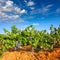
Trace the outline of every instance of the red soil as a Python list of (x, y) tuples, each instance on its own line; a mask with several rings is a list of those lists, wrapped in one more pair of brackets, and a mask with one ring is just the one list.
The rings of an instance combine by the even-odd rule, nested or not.
[[(37, 54), (36, 52), (33, 53), (31, 51), (26, 51), (26, 47), (24, 47), (25, 48), (25, 52), (23, 48), (22, 50), (19, 51), (11, 51), (10, 53), (8, 50), (7, 52), (3, 53), (3, 57), (0, 60), (60, 60), (60, 48), (55, 48), (52, 52), (48, 52), (48, 51), (39, 51)], [(28, 48), (27, 48), (29, 50), (29, 48), (32, 48), (28, 46)], [(31, 50), (31, 49), (30, 49)]]

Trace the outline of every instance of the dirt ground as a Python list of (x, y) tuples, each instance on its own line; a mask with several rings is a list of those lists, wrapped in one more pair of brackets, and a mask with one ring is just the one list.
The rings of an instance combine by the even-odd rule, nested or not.
[[(25, 51), (27, 50), (23, 51), (25, 50), (15, 51), (9, 51), (11, 52), (8, 51), (3, 53), (2, 58), (0, 60), (60, 60), (60, 48), (55, 48), (52, 52), (44, 51), (39, 51), (37, 54), (36, 52), (32, 53), (31, 51)], [(29, 48), (28, 46), (27, 49)], [(25, 46), (24, 48), (26, 48)]]

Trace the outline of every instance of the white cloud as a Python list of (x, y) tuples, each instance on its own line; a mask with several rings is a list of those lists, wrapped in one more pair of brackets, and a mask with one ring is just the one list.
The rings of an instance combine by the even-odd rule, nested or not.
[(31, 11), (31, 14), (37, 14), (39, 13), (43, 15), (49, 14), (48, 13), (53, 5), (49, 4), (51, 5), (44, 6), (41, 8), (34, 10)]
[(27, 6), (33, 6), (34, 4), (34, 2), (33, 1), (29, 1), (27, 4)]
[(22, 9), (24, 10), (21, 10), (20, 14), (21, 12), (21, 14), (26, 13), (25, 9)]
[(27, 3), (27, 0), (24, 0), (25, 3)]
[(0, 12), (0, 19), (5, 20), (11, 19), (12, 20), (19, 18), (19, 15), (8, 15), (5, 13)]
[(26, 13), (26, 10), (24, 9), (21, 10), (21, 8), (17, 7), (15, 3), (13, 1), (7, 0), (0, 0), (0, 19), (3, 20), (7, 20), (12, 19), (13, 20), (19, 18), (21, 15)]
[(36, 9), (34, 7), (35, 4), (34, 1), (30, 0), (29, 1), (25, 0), (24, 1), (28, 7), (32, 10)]
[(33, 23), (34, 26), (39, 26), (39, 23)]
[(42, 7), (41, 12), (42, 10), (42, 14), (44, 14), (48, 13), (50, 9), (53, 5), (49, 4), (51, 5), (48, 5), (44, 7)]
[(31, 11), (32, 10), (36, 9), (34, 7), (30, 7)]
[(49, 8), (53, 6), (52, 4), (48, 5), (47, 4), (46, 8)]
[(56, 13), (60, 13), (60, 8), (57, 8), (56, 11)]
[(13, 4), (13, 2), (11, 1), (7, 1), (6, 4), (8, 6), (12, 6)]
[(42, 20), (46, 18), (45, 17), (41, 17)]
[(12, 18), (15, 19), (19, 18), (19, 15), (14, 15), (10, 16), (6, 16), (9, 17), (10, 20)]

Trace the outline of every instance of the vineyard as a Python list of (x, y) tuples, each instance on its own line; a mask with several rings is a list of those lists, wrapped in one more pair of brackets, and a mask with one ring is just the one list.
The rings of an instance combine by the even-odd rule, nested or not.
[[(0, 34), (0, 57), (4, 52), (9, 51), (17, 51), (21, 49), (23, 49), (24, 46), (31, 46), (31, 50), (29, 50), (33, 53), (34, 52), (44, 51), (42, 50), (46, 51), (49, 51), (50, 52), (54, 50), (56, 48), (60, 48), (60, 24), (58, 28), (55, 28), (52, 24), (50, 27), (50, 33), (49, 33), (45, 30), (40, 31), (35, 29), (36, 28), (32, 25), (31, 25), (27, 27), (23, 30), (18, 29), (14, 24), (11, 28), (11, 31), (9, 31), (5, 28), (3, 28), (4, 32), (4, 34)], [(28, 50), (30, 49), (25, 49)]]

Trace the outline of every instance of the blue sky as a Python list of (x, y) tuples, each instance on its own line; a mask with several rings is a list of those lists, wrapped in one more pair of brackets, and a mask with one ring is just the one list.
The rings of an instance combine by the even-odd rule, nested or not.
[(55, 27), (58, 27), (60, 23), (60, 0), (0, 0), (0, 33), (3, 33), (3, 28), (8, 28), (6, 29), (10, 30), (10, 28), (12, 25), (16, 25), (19, 29), (23, 29), (28, 26), (30, 25), (34, 25), (36, 29), (40, 30), (44, 30), (45, 28), (49, 33), (49, 28), (52, 23)]

